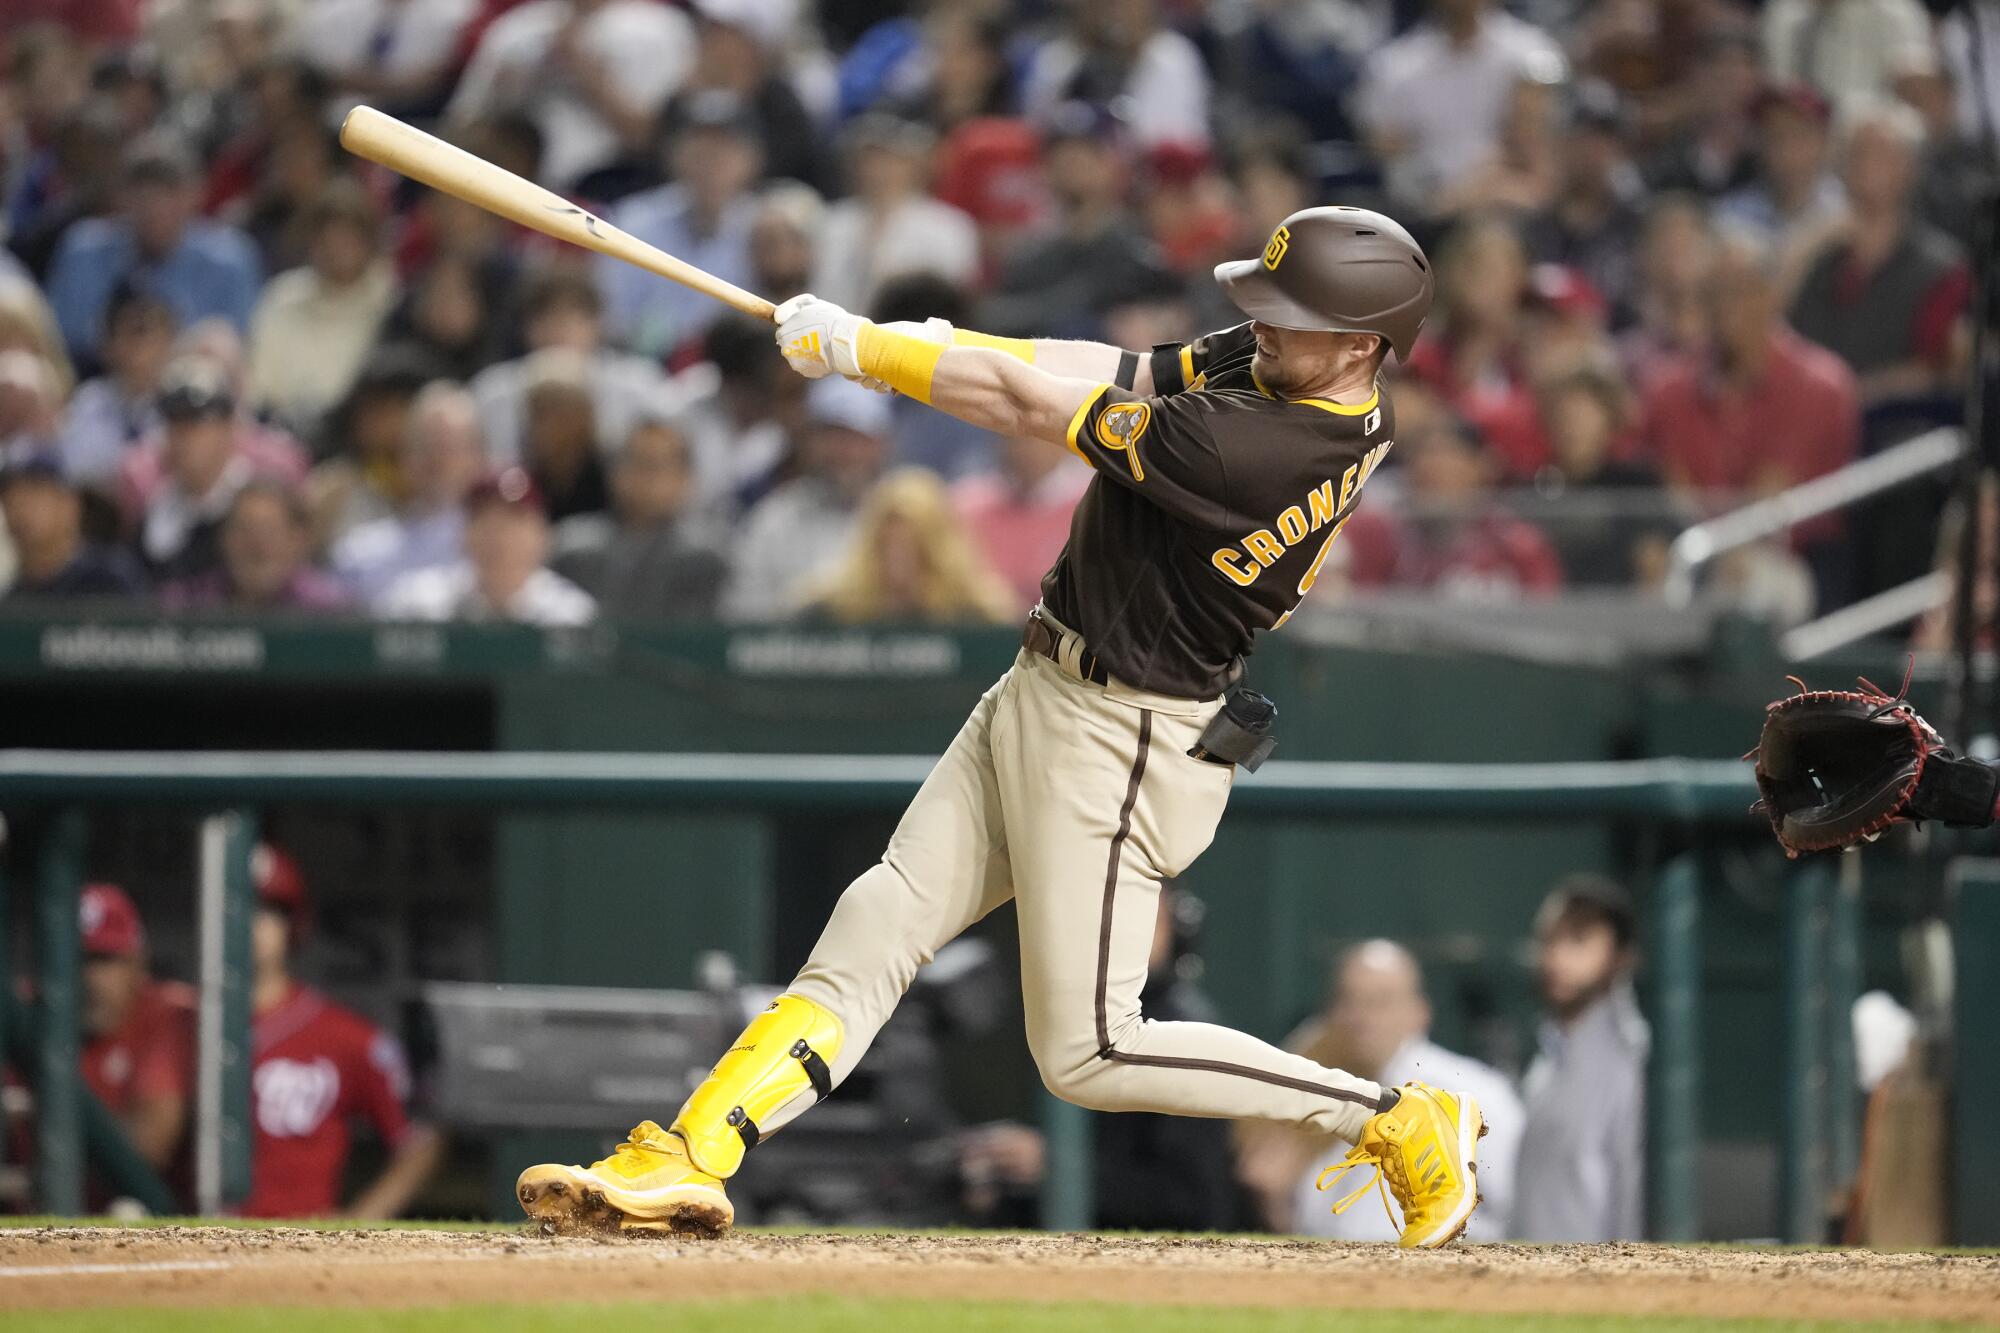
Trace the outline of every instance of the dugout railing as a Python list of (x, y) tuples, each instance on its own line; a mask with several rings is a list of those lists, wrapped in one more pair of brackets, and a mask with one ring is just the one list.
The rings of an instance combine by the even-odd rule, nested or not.
[[(119, 1185), (142, 1200), (160, 1191), (79, 1082), (76, 917), (88, 820), (94, 806), (165, 806), (205, 815), (200, 843), (200, 1074), (197, 1101), (197, 1189), (204, 1209), (224, 1209), (248, 1189), (250, 861), (262, 806), (469, 807), (492, 811), (724, 809), (893, 809), (907, 802), (935, 762), (928, 756), (547, 753), (155, 752), (0, 750), (0, 812), (35, 811), (42, 825), (33, 877), (33, 937), (39, 995), (32, 1024), (12, 1015), (9, 1048), (35, 1084), (38, 1195), (45, 1212), (81, 1212), (86, 1153)], [(1747, 765), (1728, 760), (1653, 759), (1604, 762), (1461, 764), (1276, 761), (1237, 784), (1231, 816), (1289, 815), (1337, 821), (1447, 818), (1527, 823), (1614, 819), (1649, 828), (1745, 824), (1754, 788)], [(1785, 1128), (1780, 1138), (1782, 1231), (1787, 1240), (1819, 1240), (1833, 1184), (1848, 1178), (1859, 1147), (1851, 1097), (1829, 1093), (1852, 1084), (1851, 1002), (1859, 988), (1859, 860), (1811, 860), (1788, 874), (1786, 923)], [(1690, 852), (1661, 867), (1644, 867), (1654, 1059), (1647, 1142), (1651, 1232), (1658, 1239), (1694, 1239), (1699, 1233), (1702, 858)], [(1091, 1216), (1089, 1118), (1049, 1098), (1043, 1116), (1049, 1151), (1042, 1219), (1053, 1229), (1081, 1229)], [(0, 880), (0, 931), (9, 920), (6, 883)]]

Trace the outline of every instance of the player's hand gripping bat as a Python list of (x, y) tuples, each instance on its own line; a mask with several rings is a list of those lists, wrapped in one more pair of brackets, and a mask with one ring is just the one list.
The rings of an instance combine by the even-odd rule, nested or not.
[(761, 320), (772, 320), (775, 304), (639, 240), (546, 189), (368, 106), (358, 106), (346, 116), (339, 140), (348, 151), (505, 218), (558, 239), (596, 251), (684, 285)]

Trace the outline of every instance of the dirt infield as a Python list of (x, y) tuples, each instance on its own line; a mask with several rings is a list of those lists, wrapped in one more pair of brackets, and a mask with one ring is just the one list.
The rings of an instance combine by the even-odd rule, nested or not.
[(851, 1297), (1476, 1311), (1480, 1313), (1668, 1314), (1711, 1318), (1944, 1319), (2000, 1324), (2000, 1256), (1745, 1251), (1649, 1246), (1471, 1246), (1407, 1255), (1385, 1247), (1279, 1240), (1061, 1236), (852, 1235), (808, 1236), (745, 1234), (714, 1242), (546, 1237), (485, 1232), (170, 1227), (150, 1229), (60, 1228), (0, 1231), (0, 1311), (125, 1307), (219, 1308), (252, 1305), (382, 1308), (467, 1303), (670, 1299), (677, 1291), (714, 1298), (819, 1292)]

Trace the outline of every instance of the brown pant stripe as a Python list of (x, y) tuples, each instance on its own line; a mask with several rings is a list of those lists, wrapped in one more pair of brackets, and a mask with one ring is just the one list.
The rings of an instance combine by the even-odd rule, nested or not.
[(1107, 996), (1115, 897), (1119, 871), (1149, 753), (1153, 713), (1142, 708), (1136, 753), (1116, 831), (1110, 845), (1101, 914), (1095, 1017), (1099, 1059), (1136, 1066), (1183, 1069), (1226, 1074), (1361, 1105), (1375, 1106), (1375, 1099), (1350, 1090), (1326, 1086), (1228, 1062), (1182, 1057), (1136, 1055), (1113, 1049), (1108, 1030)]

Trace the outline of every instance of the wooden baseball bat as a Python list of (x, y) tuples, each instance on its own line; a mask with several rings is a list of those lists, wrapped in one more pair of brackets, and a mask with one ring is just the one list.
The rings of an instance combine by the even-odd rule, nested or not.
[(547, 235), (618, 259), (703, 293), (758, 319), (771, 320), (775, 304), (637, 239), (548, 190), (371, 107), (357, 106), (345, 117), (339, 141), (349, 151), (436, 189)]

